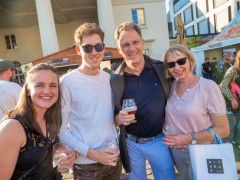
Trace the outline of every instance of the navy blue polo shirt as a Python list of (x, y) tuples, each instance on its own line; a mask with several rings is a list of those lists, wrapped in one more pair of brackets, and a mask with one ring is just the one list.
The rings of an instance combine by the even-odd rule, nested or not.
[(165, 111), (166, 99), (164, 96), (163, 88), (157, 75), (153, 67), (149, 62), (145, 61), (145, 65), (143, 70), (139, 76), (125, 72), (124, 74), (125, 82), (125, 86), (123, 95), (123, 99), (129, 99), (133, 98), (135, 100), (137, 107), (137, 111), (135, 115), (137, 122), (126, 126), (126, 133), (142, 138), (152, 137), (157, 135), (162, 132), (162, 127), (165, 120)]

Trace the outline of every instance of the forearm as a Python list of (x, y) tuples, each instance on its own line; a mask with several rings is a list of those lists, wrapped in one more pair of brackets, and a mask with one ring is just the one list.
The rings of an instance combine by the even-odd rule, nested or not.
[[(203, 131), (196, 133), (195, 132), (195, 137), (198, 145), (199, 144), (212, 144), (210, 143), (214, 142), (215, 138), (212, 134), (212, 133), (207, 130), (203, 130)], [(192, 138), (192, 136), (190, 142), (189, 144), (191, 144)]]
[[(212, 122), (213, 122), (213, 126), (211, 127), (210, 128), (222, 138), (227, 138), (229, 136), (230, 130), (228, 120), (226, 115), (221, 115), (223, 116), (211, 116)], [(208, 130), (205, 130), (198, 133), (196, 133), (196, 140), (201, 144), (207, 143), (211, 143), (215, 140), (215, 136)]]
[(115, 126), (119, 126), (122, 125), (122, 122), (120, 118), (119, 119), (119, 114), (115, 115), (115, 120), (114, 118)]
[(87, 157), (87, 153), (89, 148), (89, 146), (80, 141), (77, 137), (76, 139), (76, 135), (74, 135), (68, 130), (61, 129), (60, 134), (60, 139), (73, 150), (79, 152), (82, 156)]

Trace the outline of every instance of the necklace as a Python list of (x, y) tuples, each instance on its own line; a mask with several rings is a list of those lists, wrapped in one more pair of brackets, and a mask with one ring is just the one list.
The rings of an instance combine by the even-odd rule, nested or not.
[(199, 78), (197, 76), (193, 76), (193, 78), (192, 78), (188, 81), (184, 83), (183, 83), (179, 81), (178, 80), (176, 91), (177, 95), (181, 96), (187, 89), (190, 89), (195, 86), (195, 85), (198, 81)]

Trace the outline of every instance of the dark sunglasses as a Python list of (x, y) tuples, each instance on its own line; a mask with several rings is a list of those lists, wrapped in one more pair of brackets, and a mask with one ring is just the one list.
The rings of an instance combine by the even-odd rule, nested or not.
[(83, 46), (80, 47), (82, 47), (84, 52), (87, 53), (91, 53), (94, 47), (97, 52), (102, 52), (104, 50), (105, 44), (103, 43), (98, 43), (94, 46), (87, 44)]
[(176, 63), (179, 65), (184, 65), (186, 63), (186, 59), (188, 58), (185, 57), (183, 58), (181, 58), (174, 62), (168, 62), (167, 65), (168, 68), (174, 68)]

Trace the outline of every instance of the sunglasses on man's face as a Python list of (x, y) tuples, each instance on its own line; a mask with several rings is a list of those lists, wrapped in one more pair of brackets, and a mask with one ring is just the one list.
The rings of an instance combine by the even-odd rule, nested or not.
[(186, 59), (188, 58), (185, 57), (183, 58), (181, 58), (174, 62), (168, 62), (167, 65), (168, 68), (174, 68), (176, 63), (179, 65), (184, 65), (186, 63)]
[(83, 46), (80, 47), (82, 47), (84, 52), (87, 53), (91, 53), (93, 50), (94, 47), (97, 52), (102, 52), (104, 50), (105, 44), (103, 43), (98, 43), (94, 46), (87, 44)]

